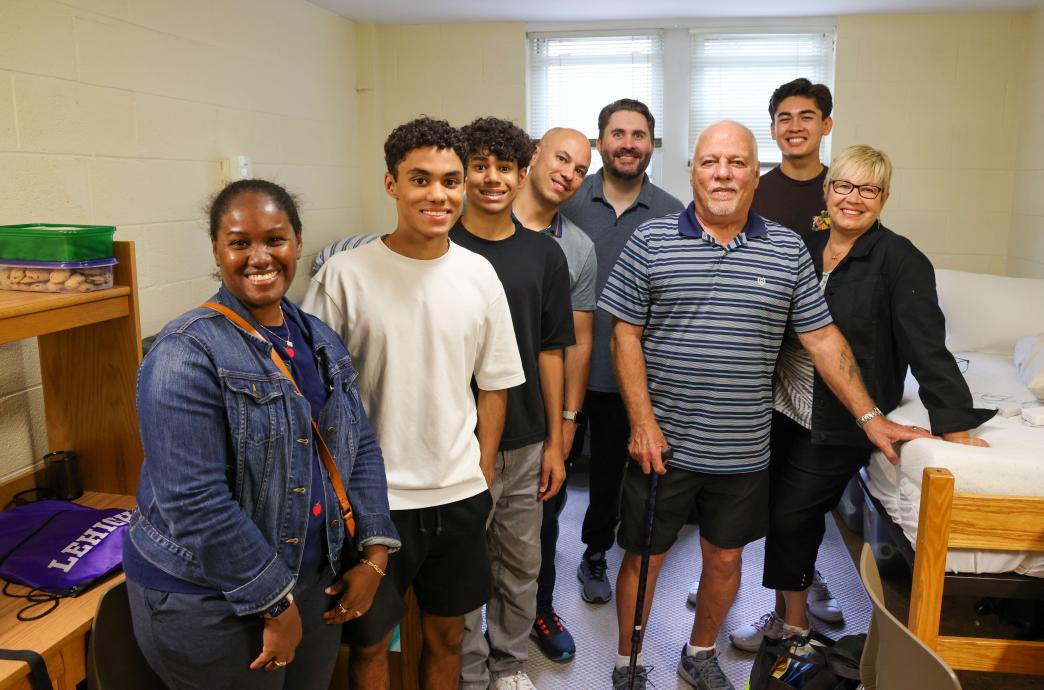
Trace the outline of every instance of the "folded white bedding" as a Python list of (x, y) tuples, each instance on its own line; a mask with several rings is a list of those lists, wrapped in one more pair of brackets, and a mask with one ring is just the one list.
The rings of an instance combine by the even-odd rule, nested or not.
[[(972, 433), (990, 442), (990, 448), (971, 447), (932, 439), (907, 443), (901, 450), (899, 466), (893, 466), (879, 453), (873, 453), (868, 471), (871, 493), (880, 500), (894, 521), (900, 525), (910, 542), (915, 544), (922, 472), (925, 467), (945, 467), (955, 476), (955, 489), (960, 492), (1033, 496), (1044, 496), (1044, 428), (1024, 425), (1019, 416), (1007, 418), (998, 415)], [(959, 353), (970, 362), (965, 376), (978, 406), (994, 404), (1040, 405), (1035, 396), (1018, 380), (1011, 357), (978, 353)], [(1044, 554), (994, 551), (975, 551), (951, 549), (947, 561), (947, 571), (981, 573), (1016, 572), (1044, 578)], [(895, 422), (928, 427), (928, 414), (917, 396), (917, 383), (908, 375), (903, 403), (888, 416)]]

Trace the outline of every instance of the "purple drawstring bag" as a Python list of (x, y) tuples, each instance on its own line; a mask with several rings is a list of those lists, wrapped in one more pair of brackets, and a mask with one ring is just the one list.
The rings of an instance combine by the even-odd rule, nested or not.
[[(26, 596), (34, 605), (54, 601), (61, 597), (76, 596), (122, 565), (122, 535), (130, 521), (131, 511), (119, 508), (97, 509), (62, 500), (43, 500), (26, 504), (0, 513), (0, 576), (9, 582), (28, 586), (35, 590)], [(5, 584), (4, 593), (10, 595)]]

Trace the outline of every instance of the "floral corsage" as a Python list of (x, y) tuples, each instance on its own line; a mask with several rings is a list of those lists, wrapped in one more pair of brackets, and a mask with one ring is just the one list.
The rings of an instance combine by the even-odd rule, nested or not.
[(831, 220), (828, 211), (824, 210), (812, 219), (812, 226), (814, 230), (818, 231), (831, 229)]

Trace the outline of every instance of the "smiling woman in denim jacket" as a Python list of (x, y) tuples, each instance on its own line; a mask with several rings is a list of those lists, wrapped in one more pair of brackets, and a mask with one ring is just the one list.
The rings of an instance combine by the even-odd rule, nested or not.
[[(282, 187), (263, 180), (243, 180), (228, 185), (210, 204), (210, 238), (223, 286), (212, 299), (245, 321), (246, 331), (214, 308), (195, 308), (166, 325), (139, 369), (137, 408), (145, 457), (137, 494), (138, 504), (125, 543), (125, 566), (135, 635), (150, 665), (171, 689), (328, 688), (336, 659), (342, 622), (367, 612), (398, 536), (390, 518), (383, 458), (355, 387), (356, 372), (340, 336), (286, 299), (302, 250), (302, 227), (294, 200)], [(354, 538), (350, 534), (313, 430), (314, 419), (347, 491), (354, 517)], [(296, 385), (281, 372), (270, 355), (273, 348), (290, 370)]]

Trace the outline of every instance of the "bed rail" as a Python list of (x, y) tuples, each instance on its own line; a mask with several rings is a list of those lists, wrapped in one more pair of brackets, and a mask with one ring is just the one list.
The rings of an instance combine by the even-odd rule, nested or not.
[(934, 649), (955, 669), (1044, 675), (1044, 642), (939, 635), (939, 627), (947, 548), (962, 548), (1031, 551), (1044, 551), (1044, 498), (954, 493), (954, 477), (947, 469), (925, 468), (923, 475), (909, 618), (909, 627), (925, 644)]

